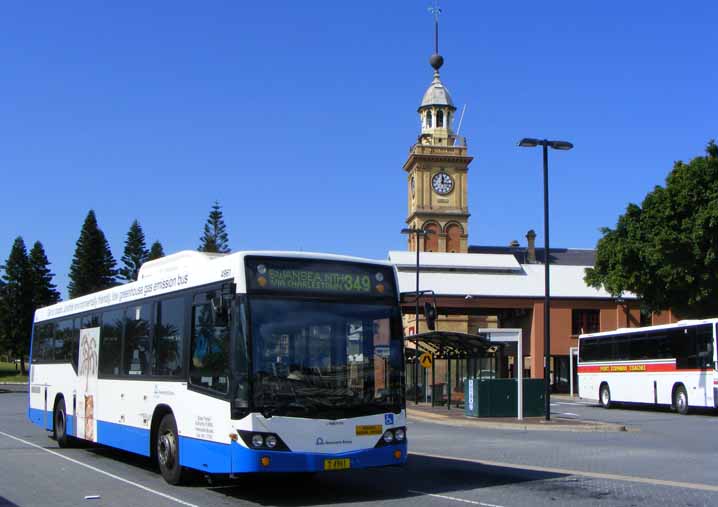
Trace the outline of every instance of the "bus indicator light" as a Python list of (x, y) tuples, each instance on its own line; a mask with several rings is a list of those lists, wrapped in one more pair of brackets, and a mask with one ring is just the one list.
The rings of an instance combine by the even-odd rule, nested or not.
[(261, 456), (260, 462), (263, 467), (268, 467), (270, 464), (270, 458), (267, 456), (263, 456), (262, 458)]

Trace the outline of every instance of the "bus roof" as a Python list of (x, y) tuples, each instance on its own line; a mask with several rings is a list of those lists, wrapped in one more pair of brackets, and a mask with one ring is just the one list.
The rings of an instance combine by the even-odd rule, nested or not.
[(712, 318), (700, 319), (682, 320), (676, 323), (632, 328), (620, 328), (613, 331), (608, 331), (593, 333), (588, 333), (579, 335), (579, 339), (594, 337), (598, 338), (603, 337), (614, 336), (620, 334), (628, 334), (648, 331), (649, 330), (653, 330), (670, 329), (703, 324), (718, 323), (718, 317), (714, 317)]
[(72, 315), (104, 307), (122, 303), (233, 278), (239, 292), (246, 292), (246, 282), (243, 269), (245, 256), (264, 256), (268, 257), (310, 259), (370, 264), (394, 268), (390, 262), (356, 257), (322, 253), (281, 251), (244, 251), (227, 254), (218, 254), (193, 251), (182, 251), (145, 263), (140, 270), (137, 281), (121, 285), (38, 309), (35, 313), (35, 323), (59, 317)]

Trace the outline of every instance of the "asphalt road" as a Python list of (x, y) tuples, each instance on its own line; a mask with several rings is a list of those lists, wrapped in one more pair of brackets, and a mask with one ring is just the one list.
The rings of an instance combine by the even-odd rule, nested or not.
[(46, 432), (30, 424), (25, 417), (25, 393), (3, 393), (0, 388), (0, 506), (204, 506), (273, 505), (288, 506), (337, 504), (348, 505), (441, 505), (457, 507), (469, 505), (509, 507), (531, 505), (605, 505), (609, 506), (684, 505), (718, 505), (718, 437), (718, 417), (712, 413), (682, 416), (665, 411), (633, 410), (606, 410), (576, 402), (559, 402), (552, 407), (556, 416), (591, 418), (627, 424), (637, 431), (581, 433), (542, 431), (492, 430), (418, 422), (409, 423), (410, 460), (406, 467), (331, 473), (307, 480), (283, 476), (247, 477), (234, 481), (215, 481), (210, 485), (200, 476), (190, 486), (174, 487), (165, 484), (146, 459), (101, 447), (88, 446), (61, 450)]

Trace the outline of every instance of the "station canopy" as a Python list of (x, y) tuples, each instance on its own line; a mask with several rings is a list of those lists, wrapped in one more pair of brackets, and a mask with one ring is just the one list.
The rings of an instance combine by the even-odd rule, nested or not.
[(481, 335), (447, 331), (431, 331), (414, 335), (406, 336), (405, 339), (410, 342), (418, 341), (418, 346), (419, 352), (427, 352), (433, 355), (435, 359), (459, 359), (485, 357), (493, 356), (499, 344), (493, 343), (487, 338)]

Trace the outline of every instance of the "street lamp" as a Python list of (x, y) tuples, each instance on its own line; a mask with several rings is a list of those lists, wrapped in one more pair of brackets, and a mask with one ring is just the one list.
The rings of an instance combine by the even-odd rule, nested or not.
[(544, 327), (544, 370), (545, 392), (545, 417), (548, 422), (550, 419), (550, 282), (549, 267), (550, 263), (549, 224), (549, 215), (548, 208), (549, 204), (548, 193), (548, 147), (558, 150), (569, 150), (573, 148), (573, 144), (569, 142), (565, 141), (528, 138), (524, 138), (519, 142), (518, 146), (523, 147), (531, 147), (542, 146), (543, 152), (543, 174), (544, 208), (545, 257), (544, 262), (545, 270)]
[[(415, 325), (415, 336), (419, 334), (419, 300), (420, 292), (419, 285), (420, 257), (419, 238), (423, 236), (427, 236), (431, 234), (435, 234), (435, 231), (421, 228), (403, 228), (401, 231), (402, 234), (410, 235), (415, 234), (416, 260), (416, 292)], [(415, 350), (414, 373), (415, 404), (418, 404), (419, 400), (418, 387), (418, 353), (419, 349), (418, 344), (418, 339), (414, 339)]]

